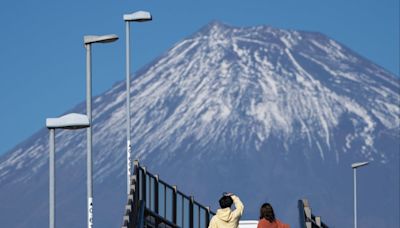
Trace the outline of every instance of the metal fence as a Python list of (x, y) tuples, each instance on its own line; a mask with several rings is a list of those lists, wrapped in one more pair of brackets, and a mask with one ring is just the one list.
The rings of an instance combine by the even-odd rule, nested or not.
[(128, 198), (128, 203), (125, 214), (123, 227), (131, 228), (132, 227), (139, 228), (143, 227), (164, 228), (207, 228), (210, 220), (215, 213), (211, 212), (209, 207), (206, 207), (195, 201), (193, 196), (188, 196), (178, 190), (176, 186), (172, 186), (159, 178), (158, 175), (154, 175), (147, 171), (145, 167), (140, 166), (138, 161), (134, 161), (134, 173), (131, 179), (132, 183), (131, 188), (131, 194)]
[(302, 199), (298, 201), (299, 212), (300, 226), (302, 228), (329, 228), (326, 224), (321, 221), (321, 217), (313, 215), (307, 199)]

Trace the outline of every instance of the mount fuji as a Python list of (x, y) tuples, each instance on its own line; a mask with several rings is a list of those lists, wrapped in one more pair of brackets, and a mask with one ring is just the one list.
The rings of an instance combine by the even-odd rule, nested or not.
[[(350, 49), (320, 33), (280, 29), (267, 26), (235, 27), (218, 22), (212, 22), (191, 36), (179, 42), (167, 52), (137, 72), (131, 80), (132, 155), (170, 184), (176, 184), (181, 191), (194, 196), (196, 200), (216, 210), (218, 197), (225, 191), (235, 192), (245, 204), (244, 219), (257, 219), (259, 206), (267, 200), (274, 206), (277, 217), (298, 228), (297, 199), (306, 198), (310, 201), (313, 213), (322, 216), (322, 221), (332, 227), (353, 227), (353, 181), (351, 163), (361, 161), (370, 161), (370, 165), (358, 170), (358, 220), (361, 227), (400, 227), (399, 219), (400, 85), (398, 77), (359, 55)], [(102, 94), (93, 98), (94, 224), (96, 228), (117, 227), (121, 225), (124, 206), (126, 202), (126, 177), (125, 82), (121, 81)], [(0, 227), (48, 227), (48, 131), (44, 128), (0, 157)], [(68, 131), (56, 131), (57, 209), (57, 227), (86, 227), (86, 130)], [(67, 112), (85, 113), (85, 105), (81, 103)]]

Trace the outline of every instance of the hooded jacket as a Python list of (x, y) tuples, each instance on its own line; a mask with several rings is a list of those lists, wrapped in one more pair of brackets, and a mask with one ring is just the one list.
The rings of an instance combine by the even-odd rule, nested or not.
[(235, 210), (233, 210), (233, 211), (229, 208), (218, 209), (216, 214), (211, 220), (209, 226), (209, 228), (237, 228), (239, 224), (239, 221), (242, 215), (244, 210), (244, 206), (238, 197), (234, 195), (231, 196), (231, 197), (235, 206)]

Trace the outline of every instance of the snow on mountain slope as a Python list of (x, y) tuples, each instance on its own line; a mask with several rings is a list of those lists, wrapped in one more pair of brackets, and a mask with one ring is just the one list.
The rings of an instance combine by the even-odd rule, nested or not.
[[(360, 56), (341, 44), (319, 33), (278, 29), (266, 26), (240, 28), (212, 22), (190, 37), (178, 43), (170, 50), (137, 73), (131, 83), (132, 137), (134, 156), (167, 178), (194, 193), (207, 203), (212, 204), (221, 190), (230, 187), (242, 193), (249, 204), (249, 217), (256, 218), (258, 200), (264, 200), (267, 193), (284, 203), (278, 208), (291, 221), (297, 221), (293, 211), (284, 208), (297, 202), (286, 202), (285, 197), (295, 201), (296, 197), (307, 195), (317, 198), (316, 205), (320, 205), (325, 212), (333, 211), (330, 222), (337, 226), (342, 223), (349, 224), (351, 220), (339, 221), (340, 214), (349, 212), (350, 205), (335, 205), (330, 208), (324, 208), (328, 201), (342, 196), (344, 204), (351, 196), (351, 190), (343, 187), (336, 190), (341, 196), (334, 195), (332, 188), (344, 180), (348, 181), (351, 176), (342, 178), (351, 162), (361, 160), (373, 161), (387, 179), (382, 186), (390, 188), (382, 192), (393, 198), (398, 191), (400, 108), (399, 79), (385, 70)], [(98, 227), (119, 226), (125, 197), (124, 184), (125, 176), (125, 82), (119, 82), (108, 91), (94, 98), (93, 107), (94, 176), (97, 192), (98, 212), (94, 217)], [(45, 225), (47, 194), (48, 136), (45, 128), (0, 158), (0, 199), (7, 203), (0, 207), (0, 213), (8, 215), (4, 223), (11, 224), (15, 210), (9, 206), (14, 201), (7, 201), (16, 197), (31, 205), (41, 205), (42, 213), (36, 212), (17, 227), (26, 227), (31, 223)], [(84, 216), (86, 140), (85, 132), (56, 131), (57, 167), (60, 176), (59, 199), (68, 199), (63, 202), (67, 212), (77, 207), (70, 219), (61, 216), (60, 227), (80, 227), (86, 221)], [(277, 187), (255, 194), (252, 188), (270, 185), (258, 183), (260, 178), (273, 183), (280, 182), (286, 189), (280, 193)], [(391, 202), (392, 212), (385, 212), (387, 217), (381, 224), (399, 226), (399, 221), (391, 215), (399, 211), (399, 205)], [(246, 186), (245, 190), (235, 187), (231, 174), (238, 177), (238, 182)], [(322, 186), (303, 186), (302, 177)], [(84, 105), (80, 104), (71, 111), (82, 113), (85, 111)], [(38, 195), (37, 202), (26, 197)], [(298, 172), (286, 171), (285, 165)], [(31, 189), (24, 190), (29, 185), (35, 186)], [(209, 189), (201, 189), (207, 184)], [(360, 221), (368, 224), (367, 219)]]

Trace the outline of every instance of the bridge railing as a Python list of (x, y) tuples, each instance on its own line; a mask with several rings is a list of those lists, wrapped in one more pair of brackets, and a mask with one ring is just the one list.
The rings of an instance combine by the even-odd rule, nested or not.
[[(209, 207), (206, 207), (194, 200), (194, 196), (188, 196), (177, 189), (177, 186), (172, 186), (160, 179), (158, 175), (155, 175), (147, 171), (145, 167), (140, 166), (138, 161), (134, 161), (134, 173), (131, 179), (131, 193), (128, 197), (128, 203), (125, 214), (123, 227), (130, 228), (135, 227), (140, 227), (140, 218), (141, 216), (145, 218), (145, 227), (152, 227), (156, 228), (160, 227), (177, 228), (207, 228), (211, 218), (215, 213), (211, 212)], [(141, 215), (139, 208), (141, 202), (144, 206), (144, 215)]]
[(134, 169), (134, 173), (136, 174), (137, 186), (137, 195), (138, 199), (146, 202), (146, 207), (147, 211), (151, 212), (159, 216), (159, 217), (172, 223), (179, 227), (186, 228), (207, 228), (211, 217), (214, 213), (210, 211), (210, 207), (206, 207), (194, 200), (194, 196), (188, 196), (178, 190), (176, 186), (172, 186), (160, 179), (158, 175), (154, 175), (146, 170), (146, 168), (139, 165), (140, 164), (135, 160)]
[(326, 224), (321, 221), (321, 217), (313, 215), (307, 199), (302, 199), (298, 201), (300, 225), (301, 228), (329, 228)]

